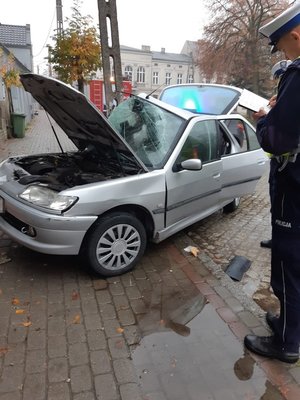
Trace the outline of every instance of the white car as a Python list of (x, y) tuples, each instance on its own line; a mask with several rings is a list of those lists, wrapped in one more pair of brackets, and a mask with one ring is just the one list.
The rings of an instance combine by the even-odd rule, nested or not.
[(119, 104), (107, 119), (83, 94), (54, 79), (33, 74), (21, 75), (22, 84), (58, 124), (77, 147), (77, 151), (14, 157), (5, 160), (0, 167), (0, 228), (16, 241), (36, 251), (49, 254), (82, 255), (86, 263), (97, 273), (104, 276), (118, 275), (132, 269), (143, 254), (148, 241), (160, 242), (182, 229), (223, 208), (228, 211), (234, 211), (238, 205), (240, 196), (253, 192), (258, 181), (266, 170), (267, 159), (257, 141), (254, 129), (244, 117), (232, 114), (216, 115), (196, 114), (170, 105), (148, 96), (134, 96)]
[(244, 90), (236, 87), (226, 85), (205, 83), (191, 83), (189, 84), (180, 84), (167, 86), (162, 91), (159, 97), (160, 100), (177, 107), (199, 114), (216, 115), (233, 113), (237, 108), (241, 96)]

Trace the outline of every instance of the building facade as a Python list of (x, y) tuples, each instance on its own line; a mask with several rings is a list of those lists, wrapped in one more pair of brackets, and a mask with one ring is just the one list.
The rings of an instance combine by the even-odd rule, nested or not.
[(121, 54), (122, 73), (125, 79), (132, 82), (133, 93), (137, 93), (144, 92), (148, 93), (153, 92), (157, 97), (163, 87), (174, 84), (192, 83), (200, 81), (200, 73), (195, 61), (196, 42), (186, 42), (180, 54), (174, 53), (168, 53), (164, 47), (159, 51), (151, 51), (150, 46), (143, 45), (140, 49), (124, 46), (120, 46)]
[[(120, 47), (122, 72), (124, 80), (129, 80), (132, 84), (132, 93), (136, 94), (142, 92), (149, 93), (153, 93), (153, 96), (157, 97), (163, 88), (168, 85), (186, 83), (201, 82), (201, 75), (199, 69), (196, 64), (197, 56), (197, 42), (186, 41), (181, 52), (182, 53), (168, 53), (164, 47), (159, 51), (152, 51), (149, 46), (144, 45), (139, 49), (122, 45)], [(97, 71), (94, 78), (99, 79), (103, 79), (102, 71)]]
[[(12, 53), (14, 59), (12, 67), (21, 73), (27, 73), (33, 71), (33, 60), (31, 39), (30, 26), (29, 24), (23, 26), (17, 25), (8, 25), (0, 23), (0, 44), (1, 50), (0, 67), (8, 63), (9, 58)], [(15, 113), (24, 114), (27, 123), (31, 120), (33, 112), (33, 98), (21, 87), (12, 87), (11, 92), (14, 111)], [(0, 75), (0, 136), (5, 137), (10, 136), (12, 128), (10, 119), (7, 95), (3, 80)]]

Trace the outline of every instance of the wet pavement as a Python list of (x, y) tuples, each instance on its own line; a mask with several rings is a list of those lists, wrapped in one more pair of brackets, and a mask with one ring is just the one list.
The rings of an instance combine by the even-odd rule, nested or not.
[(267, 174), (261, 178), (254, 195), (242, 197), (240, 206), (237, 211), (232, 214), (226, 214), (218, 212), (194, 225), (190, 228), (186, 232), (201, 251), (208, 255), (224, 272), (232, 259), (236, 256), (241, 256), (246, 258), (251, 261), (251, 266), (245, 274), (241, 283), (243, 292), (253, 299), (265, 310), (277, 308), (277, 302), (269, 289), (270, 275), (270, 250), (265, 248), (260, 247), (260, 240), (271, 238), (270, 211), (268, 185), (268, 176)]
[[(33, 252), (11, 241), (8, 237), (0, 233), (0, 400), (196, 400), (300, 400), (300, 363), (290, 365), (256, 356), (244, 350), (243, 339), (246, 333), (269, 334), (261, 307), (277, 306), (275, 302), (270, 302), (269, 279), (269, 251), (259, 247), (259, 241), (270, 234), (267, 183), (266, 175), (261, 181), (255, 194), (242, 199), (240, 209), (231, 215), (217, 213), (158, 245), (150, 244), (139, 265), (131, 272), (115, 278), (101, 279), (86, 272), (84, 263), (76, 257), (50, 256)], [(10, 155), (60, 151), (42, 110), (27, 130), (24, 138), (8, 140), (0, 145), (1, 160)], [(240, 283), (233, 281), (223, 272), (234, 255), (244, 256), (251, 260), (251, 266)], [(195, 246), (200, 251), (197, 257), (184, 250), (189, 246)], [(63, 139), (63, 147), (71, 149), (72, 145)]]

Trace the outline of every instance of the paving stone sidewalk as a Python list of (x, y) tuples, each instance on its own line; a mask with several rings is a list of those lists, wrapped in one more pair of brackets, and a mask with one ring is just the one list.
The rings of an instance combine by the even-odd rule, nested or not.
[[(143, 259), (131, 273), (105, 280), (88, 274), (77, 257), (50, 256), (33, 252), (13, 242), (2, 233), (0, 240), (0, 400), (220, 400), (259, 400), (300, 399), (300, 364), (290, 365), (256, 356), (244, 350), (242, 342), (245, 334), (252, 332), (259, 334), (269, 333), (264, 320), (264, 312), (244, 293), (240, 284), (232, 281), (210, 255), (203, 251), (196, 257), (184, 249), (195, 244), (190, 234), (180, 233), (158, 245), (150, 244)], [(4, 159), (9, 155), (59, 151), (42, 110), (27, 130), (24, 139), (11, 139), (0, 145), (0, 158)], [(62, 139), (64, 148), (73, 148), (69, 142)]]

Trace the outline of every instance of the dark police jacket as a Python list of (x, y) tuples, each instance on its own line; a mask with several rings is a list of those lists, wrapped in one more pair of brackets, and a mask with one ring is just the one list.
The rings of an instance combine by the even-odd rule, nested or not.
[(300, 153), (294, 162), (288, 162), (284, 168), (282, 168), (285, 159), (284, 154), (299, 151), (300, 141), (300, 58), (297, 58), (286, 70), (279, 83), (276, 104), (269, 112), (266, 116), (259, 119), (257, 125), (257, 137), (263, 150), (276, 156), (280, 156), (274, 175), (274, 204), (272, 204), (272, 222), (273, 226), (287, 231), (300, 233)]

